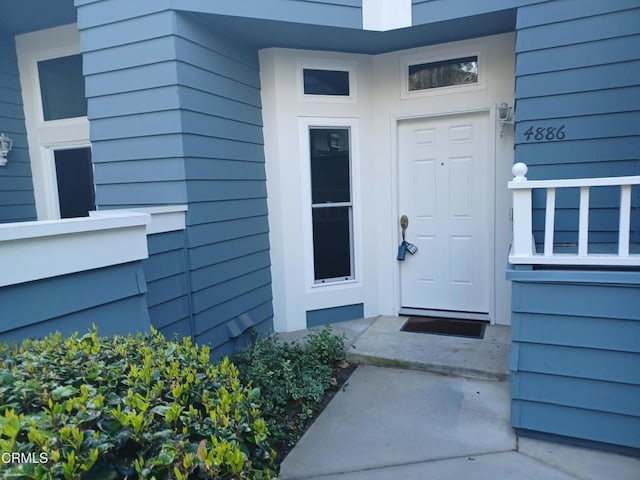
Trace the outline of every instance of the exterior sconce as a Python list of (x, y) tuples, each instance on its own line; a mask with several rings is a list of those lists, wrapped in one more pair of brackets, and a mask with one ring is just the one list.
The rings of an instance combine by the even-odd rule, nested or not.
[(500, 136), (503, 137), (504, 133), (504, 129), (506, 124), (513, 125), (514, 121), (513, 108), (504, 102), (499, 104), (497, 108), (498, 110), (498, 118), (501, 128), (500, 132)]
[(0, 136), (0, 166), (5, 166), (7, 163), (7, 156), (11, 150), (13, 142), (11, 138), (2, 133)]

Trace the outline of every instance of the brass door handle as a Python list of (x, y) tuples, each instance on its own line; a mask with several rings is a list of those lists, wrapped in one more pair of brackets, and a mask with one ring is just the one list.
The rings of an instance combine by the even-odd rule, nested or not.
[(405, 237), (406, 231), (408, 227), (409, 221), (408, 217), (406, 215), (402, 215), (400, 219), (400, 224), (402, 232), (402, 240), (405, 241)]

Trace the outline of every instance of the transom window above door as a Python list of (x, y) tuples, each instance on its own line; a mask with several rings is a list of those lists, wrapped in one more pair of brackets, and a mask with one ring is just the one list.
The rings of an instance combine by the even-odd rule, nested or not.
[(413, 91), (452, 86), (478, 83), (478, 56), (470, 56), (468, 57), (451, 59), (434, 62), (408, 65), (408, 91)]

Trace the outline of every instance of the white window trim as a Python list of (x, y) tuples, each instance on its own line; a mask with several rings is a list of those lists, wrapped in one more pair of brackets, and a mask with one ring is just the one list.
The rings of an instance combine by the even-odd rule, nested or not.
[(66, 149), (90, 146), (88, 117), (81, 117), (49, 121), (44, 121), (37, 62), (39, 61), (73, 55), (80, 53), (80, 44), (79, 33), (75, 24), (62, 26), (16, 36), (16, 48), (24, 108), (37, 214), (38, 220), (60, 219), (60, 212), (53, 150), (62, 148)]
[[(362, 267), (360, 193), (360, 167), (358, 118), (306, 117), (300, 117), (299, 123), (300, 166), (301, 172), (303, 243), (305, 270), (305, 285), (307, 293), (355, 287), (362, 284)], [(319, 283), (315, 281), (314, 268), (313, 233), (311, 185), (311, 174), (309, 132), (309, 128), (350, 128), (350, 157), (352, 225), (351, 237), (352, 241), (352, 264), (353, 278), (346, 280), (338, 280)]]
[[(296, 61), (296, 67), (298, 98), (299, 102), (343, 103), (357, 103), (357, 65), (353, 62), (343, 61), (331, 59), (311, 58), (298, 58)], [(333, 95), (326, 95), (304, 94), (304, 69), (343, 71), (348, 72), (349, 78), (349, 96)]]
[[(486, 49), (484, 43), (471, 48), (467, 46), (461, 47), (439, 48), (418, 54), (414, 54), (401, 57), (400, 64), (401, 72), (400, 93), (401, 99), (407, 99), (419, 97), (428, 97), (446, 94), (461, 93), (486, 89), (486, 79), (487, 75), (486, 58)], [(477, 56), (478, 70), (478, 83), (456, 85), (420, 90), (410, 91), (408, 83), (408, 72), (409, 66), (413, 65)]]

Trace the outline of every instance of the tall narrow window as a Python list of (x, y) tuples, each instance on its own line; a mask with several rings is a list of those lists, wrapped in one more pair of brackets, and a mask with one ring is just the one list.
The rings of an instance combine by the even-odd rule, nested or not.
[(95, 210), (95, 199), (92, 163), (90, 147), (59, 150), (54, 151), (54, 157), (56, 172), (60, 213), (60, 218), (68, 218), (88, 216), (90, 211)]
[(309, 129), (310, 151), (314, 270), (314, 283), (321, 283), (354, 279), (353, 247), (353, 210), (351, 186), (351, 161), (350, 128), (315, 127)]

